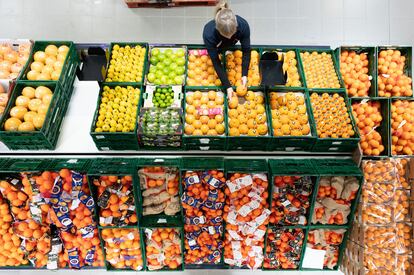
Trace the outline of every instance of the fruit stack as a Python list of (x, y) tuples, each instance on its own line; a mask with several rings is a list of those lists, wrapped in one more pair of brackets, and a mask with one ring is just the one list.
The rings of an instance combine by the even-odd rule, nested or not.
[(110, 59), (109, 61), (105, 79), (105, 82), (121, 82), (142, 83), (145, 67), (145, 62), (147, 54), (147, 45), (143, 44), (119, 43), (111, 44), (110, 53)]
[[(228, 174), (225, 191), (226, 199), (226, 203), (224, 209), (224, 219), (226, 223), (225, 230), (224, 255), (224, 262), (232, 267), (247, 267), (251, 269), (261, 268), (263, 260), (264, 238), (266, 231), (270, 213), (268, 199), (268, 181), (266, 172), (259, 172), (239, 173), (237, 172)], [(249, 165), (250, 171), (252, 171), (256, 165), (260, 167), (261, 162), (247, 159), (245, 164)], [(234, 165), (233, 170), (241, 170), (243, 165), (241, 162), (235, 161), (228, 166)], [(264, 166), (261, 166), (262, 171)]]
[[(226, 63), (227, 75), (231, 85), (234, 86), (241, 86), (242, 82), (242, 62), (243, 52), (240, 50), (236, 50), (233, 52), (230, 51), (226, 52)], [(248, 77), (247, 82), (247, 86), (251, 87), (254, 86), (260, 86), (261, 80), (259, 69), (259, 63), (260, 55), (257, 50), (251, 50), (251, 59), (247, 77)]]
[[(376, 73), (371, 71), (375, 66), (373, 63), (375, 48), (373, 47), (360, 48), (356, 49), (344, 47), (341, 47), (340, 58), (340, 70), (344, 81), (348, 96), (351, 97), (368, 97), (369, 95), (373, 96), (375, 92), (373, 77), (371, 74)], [(373, 87), (374, 89), (370, 88)]]
[(194, 49), (188, 51), (187, 77), (187, 81), (186, 86), (221, 86), (221, 82), (217, 75), (212, 62), (208, 54), (206, 49)]
[(391, 100), (391, 118), (390, 122), (391, 126), (391, 137), (392, 141), (391, 154), (394, 155), (414, 155), (414, 143), (413, 139), (414, 135), (414, 100)]
[(378, 52), (378, 96), (383, 97), (412, 97), (413, 95), (412, 78), (410, 73), (411, 69), (411, 64), (412, 52), (411, 48), (401, 48), (397, 49), (384, 47), (379, 47)]
[(29, 57), (32, 45), (29, 40), (0, 40), (0, 80), (9, 80), (16, 79), (26, 64)]
[[(401, 158), (388, 158), (379, 160), (367, 160), (363, 161), (364, 180), (365, 180), (362, 191), (362, 200), (358, 210), (358, 217), (350, 235), (350, 241), (346, 252), (350, 261), (348, 265), (352, 265), (371, 274), (384, 274), (388, 273), (401, 274), (411, 274), (413, 265), (411, 260), (412, 246), (412, 227), (413, 217), (411, 195), (411, 184), (409, 176), (410, 170), (413, 166), (412, 160)], [(362, 262), (354, 262), (358, 255)]]
[(224, 186), (226, 181), (223, 172), (218, 170), (204, 170), (190, 171), (188, 170), (183, 172), (183, 178), (182, 182), (183, 192), (181, 199), (184, 212), (184, 219), (185, 223), (184, 227), (185, 239), (185, 264), (199, 265), (204, 264), (217, 264), (221, 262), (223, 243), (223, 210), (225, 201)]
[(187, 50), (185, 46), (181, 48), (150, 47), (150, 63), (149, 72), (147, 76), (147, 85), (183, 85), (185, 82), (185, 75), (186, 53)]
[(305, 51), (300, 53), (304, 71), (306, 83), (308, 88), (332, 88), (336, 89), (341, 88), (341, 84), (336, 70), (334, 56), (329, 52), (319, 52), (315, 51), (311, 52)]
[(371, 100), (369, 101), (365, 100), (361, 101), (353, 100), (352, 109), (353, 115), (354, 117), (361, 136), (360, 146), (362, 150), (364, 155), (371, 156), (378, 156), (382, 154), (388, 154), (385, 149), (383, 141), (382, 134), (385, 134), (384, 141), (388, 144), (387, 140), (388, 132), (384, 124), (382, 114), (386, 113), (382, 110), (388, 108), (388, 101), (380, 100)]
[[(90, 194), (86, 178), (83, 174), (65, 168), (58, 172), (46, 171), (35, 173), (29, 173), (11, 174), (4, 177), (0, 184), (3, 211), (8, 222), (14, 221), (12, 227), (8, 228), (6, 222), (2, 229), (14, 229), (7, 235), (9, 239), (4, 247), (11, 252), (1, 264), (8, 266), (16, 266), (29, 263), (36, 268), (46, 267), (50, 269), (54, 269), (67, 267), (77, 269), (87, 266), (103, 267), (103, 255), (100, 245), (97, 226), (93, 221), (94, 207), (94, 201)], [(10, 205), (11, 217), (6, 211), (9, 207), (6, 203)]]

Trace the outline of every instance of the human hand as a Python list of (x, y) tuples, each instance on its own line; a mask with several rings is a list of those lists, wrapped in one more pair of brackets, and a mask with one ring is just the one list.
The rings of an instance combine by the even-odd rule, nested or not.
[(247, 88), (247, 84), (248, 80), (247, 76), (242, 76), (242, 86), (245, 88)]
[(227, 88), (227, 97), (229, 101), (233, 96), (234, 92), (234, 91), (232, 87), (228, 87), (230, 88)]

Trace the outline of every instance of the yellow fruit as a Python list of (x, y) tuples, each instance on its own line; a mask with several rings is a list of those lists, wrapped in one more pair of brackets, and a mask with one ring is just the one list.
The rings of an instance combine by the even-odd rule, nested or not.
[(38, 128), (38, 130), (42, 128), (45, 118), (45, 115), (39, 114), (33, 117), (33, 125), (34, 125), (37, 130)]
[(229, 127), (234, 128), (238, 128), (240, 124), (238, 119), (234, 118), (233, 118), (229, 120)]
[(266, 135), (267, 133), (267, 126), (263, 124), (260, 124), (259, 126), (258, 124), (257, 131), (259, 134), (260, 135)]
[(228, 104), (229, 104), (229, 108), (233, 109), (237, 108), (238, 104), (239, 104), (238, 99), (237, 97), (233, 96), (230, 100)]
[(35, 96), (35, 89), (31, 87), (25, 87), (24, 89), (23, 87), (22, 94), (22, 95), (28, 97), (29, 99), (33, 99)]
[(185, 134), (188, 135), (192, 135), (195, 129), (194, 126), (187, 124), (185, 127)]
[(6, 131), (17, 131), (19, 126), (22, 124), (22, 120), (21, 122), (19, 119), (12, 117), (8, 119), (7, 119), (4, 125), (5, 132)]
[(13, 117), (14, 117), (22, 121), (24, 119), (24, 115), (28, 112), (27, 108), (26, 108), (22, 106), (14, 106), (10, 111), (10, 116)]
[(245, 96), (247, 93), (247, 88), (243, 86), (238, 86), (236, 89), (236, 94), (241, 97)]
[(224, 134), (225, 130), (225, 128), (223, 124), (217, 124), (215, 127), (215, 129), (218, 134), (219, 135), (220, 135)]
[(35, 130), (34, 126), (32, 122), (23, 122), (23, 123), (19, 125), (18, 130), (19, 131), (33, 131)]
[(229, 135), (232, 136), (239, 136), (240, 134), (238, 129), (236, 128), (230, 128), (229, 131)]

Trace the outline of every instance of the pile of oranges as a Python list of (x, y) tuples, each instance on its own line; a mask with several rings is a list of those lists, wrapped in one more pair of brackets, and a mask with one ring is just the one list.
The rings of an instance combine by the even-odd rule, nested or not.
[(126, 269), (139, 270), (143, 269), (143, 259), (141, 250), (139, 229), (132, 229), (112, 228), (110, 229), (104, 229), (101, 231), (101, 235), (104, 242), (106, 260), (110, 265), (116, 269)]
[[(242, 59), (243, 53), (241, 50), (237, 50), (233, 52), (226, 52), (226, 63), (227, 75), (231, 85), (234, 86), (242, 86)], [(247, 86), (259, 86), (261, 82), (260, 72), (259, 71), (259, 64), (260, 54), (255, 50), (251, 50), (251, 59), (247, 77), (248, 78), (247, 82)]]
[(392, 101), (391, 110), (391, 120), (392, 146), (392, 155), (414, 155), (414, 101), (402, 100), (396, 100)]
[(346, 105), (344, 97), (336, 93), (332, 94), (324, 93), (321, 95), (317, 93), (312, 93), (311, 98), (311, 103), (316, 124), (317, 132), (319, 138), (349, 138), (354, 136), (355, 132), (351, 123), (351, 119), (348, 113), (347, 105)]
[[(301, 87), (302, 85), (301, 80), (300, 82), (300, 77), (298, 69), (298, 62), (296, 58), (296, 54), (295, 51), (289, 51), (285, 52), (287, 53), (283, 53), (284, 59), (283, 67), (283, 71), (287, 73), (287, 80), (285, 86), (288, 87)], [(283, 57), (281, 56), (283, 55), (279, 54), (279, 58)]]
[(370, 101), (363, 103), (358, 103), (356, 102), (352, 104), (353, 115), (356, 121), (357, 126), (359, 130), (361, 137), (360, 145), (364, 155), (377, 156), (381, 154), (385, 149), (382, 142), (382, 138), (380, 133), (375, 129), (380, 126), (382, 121), (381, 108), (381, 103), (378, 101)]
[(406, 65), (406, 57), (398, 50), (394, 50), (390, 49), (388, 50), (383, 50), (379, 52), (378, 61), (378, 95), (381, 97), (389, 97), (393, 96), (398, 97), (408, 97), (413, 95), (412, 84), (412, 78), (404, 74), (404, 70)]
[(229, 175), (226, 188), (225, 187), (226, 203), (224, 210), (224, 219), (226, 222), (226, 227), (224, 247), (224, 261), (231, 266), (242, 267), (246, 266), (251, 269), (256, 269), (261, 267), (263, 259), (264, 237), (270, 213), (268, 201), (269, 194), (267, 193), (268, 185), (267, 174), (254, 174), (234, 173)]
[(179, 230), (174, 228), (162, 228), (150, 229), (145, 229), (146, 239), (146, 258), (147, 266), (148, 270), (158, 270), (163, 269), (172, 270), (176, 270), (180, 268), (182, 264), (182, 260), (181, 239)]
[(185, 131), (185, 135), (202, 136), (213, 136), (222, 135), (225, 133), (224, 116), (224, 94), (220, 91), (209, 90), (211, 91), (204, 91), (186, 92), (186, 98)]
[(185, 217), (185, 224), (184, 229), (186, 234), (185, 243), (185, 264), (215, 263), (219, 263), (221, 256), (222, 240), (222, 232), (223, 228), (222, 221), (223, 211), (225, 200), (225, 195), (222, 188), (225, 183), (224, 172), (216, 170), (210, 170), (206, 171), (185, 171), (183, 179), (183, 188), (182, 205)]
[(188, 60), (187, 83), (188, 86), (221, 86), (221, 82), (217, 75), (210, 57), (209, 56), (206, 49), (200, 50), (189, 50), (188, 56)]
[(334, 66), (333, 59), (332, 55), (325, 52), (319, 53), (315, 51), (311, 53), (309, 52), (300, 53), (304, 69), (306, 81), (308, 88), (340, 88), (340, 83)]
[(9, 205), (0, 193), (0, 216), (1, 214), (0, 223), (0, 235), (1, 233), (0, 242), (0, 266), (4, 267), (7, 266), (15, 266), (24, 265), (28, 264), (28, 260), (25, 257), (24, 253), (20, 247), (21, 243), (21, 239), (14, 233), (12, 228), (13, 218), (9, 210)]
[(367, 97), (371, 86), (370, 76), (368, 75), (369, 71), (369, 61), (367, 53), (358, 53), (354, 51), (349, 51), (345, 50), (341, 52), (340, 61), (340, 69), (347, 91), (349, 97), (353, 97), (356, 96), (361, 97)]
[(229, 135), (232, 136), (263, 136), (268, 134), (268, 129), (264, 95), (260, 92), (247, 91), (244, 97), (234, 96), (230, 99), (229, 104), (228, 117), (229, 115)]
[(272, 118), (272, 125), (274, 133), (274, 136), (302, 136), (310, 134), (310, 128), (305, 102), (305, 96), (301, 93), (296, 93), (292, 92), (284, 93), (270, 92), (270, 102)]
[(101, 176), (93, 180), (93, 184), (97, 187), (98, 201), (97, 203), (100, 210), (100, 217), (99, 224), (102, 226), (108, 226), (133, 225), (137, 223), (137, 216), (135, 211), (135, 207), (133, 191), (133, 186), (132, 188), (133, 181), (132, 176), (128, 175), (123, 177), (112, 175), (107, 176)]

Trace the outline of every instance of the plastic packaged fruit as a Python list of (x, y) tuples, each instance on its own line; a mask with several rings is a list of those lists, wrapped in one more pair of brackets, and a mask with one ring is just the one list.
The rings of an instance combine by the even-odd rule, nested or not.
[(360, 145), (364, 155), (379, 156), (385, 149), (383, 145), (381, 134), (375, 129), (380, 126), (382, 122), (381, 107), (381, 103), (378, 101), (370, 101), (368, 102), (356, 102), (352, 104), (353, 115), (356, 121), (357, 126), (359, 130), (361, 137)]
[(221, 86), (221, 82), (217, 75), (212, 62), (210, 58), (206, 49), (201, 49), (199, 50), (189, 50), (188, 56), (187, 75), (187, 86)]
[(244, 97), (234, 96), (230, 99), (229, 104), (228, 117), (229, 115), (229, 136), (263, 136), (268, 135), (268, 129), (266, 112), (263, 93), (259, 91), (256, 92), (252, 91), (248, 91)]
[(409, 97), (413, 95), (412, 84), (412, 78), (405, 74), (406, 61), (408, 57), (403, 55), (400, 50), (394, 50), (390, 49), (388, 50), (380, 50), (378, 58), (378, 95), (381, 97)]
[(313, 52), (301, 52), (300, 54), (303, 64), (306, 81), (308, 88), (340, 88), (340, 84), (335, 68), (332, 55), (325, 52), (319, 53), (315, 51)]
[(4, 42), (0, 44), (0, 79), (16, 79), (25, 65), (29, 57), (30, 53), (31, 47), (30, 43), (22, 43), (17, 47), (13, 46), (13, 42), (9, 43), (8, 42)]
[(270, 92), (270, 102), (272, 118), (272, 125), (274, 133), (274, 136), (306, 136), (311, 134), (307, 111), (305, 103), (305, 98), (303, 93), (287, 92), (289, 93)]
[(119, 176), (110, 175), (106, 176), (101, 176), (92, 180), (97, 189), (97, 204), (99, 208), (99, 224), (102, 226), (121, 226), (134, 225), (138, 222), (135, 206), (134, 194), (132, 185), (133, 181), (132, 176)]
[(97, 119), (95, 123), (95, 132), (131, 132), (135, 131), (137, 123), (137, 116), (139, 100), (141, 92), (139, 88), (135, 88), (131, 86), (124, 87), (118, 86), (114, 87), (104, 86), (101, 96), (101, 102), (99, 106), (99, 111)]
[(146, 48), (140, 45), (131, 45), (121, 46), (115, 43), (111, 50), (111, 57), (108, 69), (105, 80), (107, 82), (142, 82), (143, 73), (146, 54)]
[(32, 131), (39, 130), (43, 127), (44, 121), (50, 105), (50, 103), (53, 97), (53, 92), (47, 86), (39, 86), (35, 88), (27, 86), (21, 91), (21, 95), (16, 98), (14, 107), (12, 107), (9, 113), (9, 118), (4, 122), (4, 131)]
[(185, 126), (184, 130), (186, 135), (201, 136), (212, 136), (223, 135), (225, 134), (224, 113), (224, 93), (220, 91), (211, 90), (209, 91), (202, 91), (186, 92), (186, 103)]
[(182, 256), (181, 241), (180, 230), (173, 228), (146, 228), (144, 231), (146, 238), (145, 244), (146, 256), (146, 265), (149, 270), (179, 270), (182, 266)]
[(34, 53), (33, 57), (33, 61), (30, 65), (30, 70), (26, 76), (28, 80), (48, 81), (51, 80), (55, 81), (59, 80), (61, 73), (63, 67), (67, 56), (69, 52), (69, 47), (65, 45), (58, 47), (55, 45), (51, 44), (46, 47), (44, 51), (38, 51)]
[(360, 97), (364, 97), (368, 96), (369, 91), (372, 84), (371, 83), (372, 76), (369, 76), (369, 61), (367, 53), (358, 53), (354, 51), (349, 51), (345, 50), (341, 52), (340, 61), (340, 69), (347, 91), (349, 97), (353, 97), (356, 96)]
[(316, 124), (317, 132), (319, 138), (349, 138), (354, 136), (355, 132), (352, 125), (350, 115), (349, 117), (347, 106), (343, 97), (337, 93), (331, 94), (326, 93), (320, 94), (316, 93), (312, 93), (311, 98), (311, 103)]
[(159, 85), (183, 85), (185, 78), (185, 72), (186, 52), (184, 48), (152, 48), (151, 51), (150, 63), (151, 63), (147, 77), (147, 82), (152, 84)]
[(154, 92), (152, 100), (154, 107), (167, 108), (171, 106), (174, 100), (174, 90), (170, 87), (157, 87)]
[[(234, 86), (241, 86), (242, 82), (242, 59), (243, 53), (240, 49), (233, 52), (226, 52), (226, 63), (227, 75), (231, 85)], [(247, 77), (248, 77), (247, 86), (260, 86), (261, 80), (259, 69), (259, 64), (260, 54), (255, 50), (251, 50), (251, 59)]]
[(139, 229), (130, 229), (112, 228), (110, 229), (102, 229), (101, 236), (104, 242), (106, 260), (113, 268), (123, 270), (121, 269), (142, 270), (143, 268), (143, 259), (141, 251), (140, 238)]
[(392, 148), (392, 155), (413, 155), (414, 149), (414, 143), (413, 139), (414, 135), (414, 101), (404, 100), (396, 100), (392, 101), (391, 108), (391, 120)]

